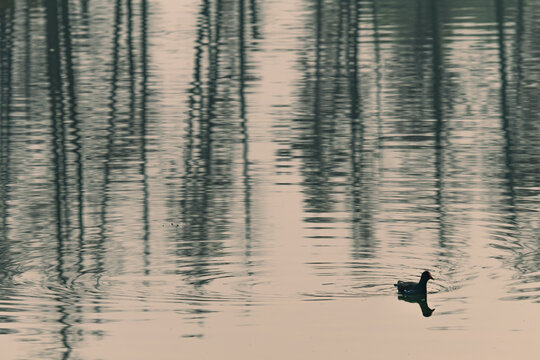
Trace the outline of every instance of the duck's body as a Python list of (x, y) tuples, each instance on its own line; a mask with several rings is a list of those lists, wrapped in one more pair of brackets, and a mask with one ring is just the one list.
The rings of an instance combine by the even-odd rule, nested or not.
[(421, 276), (419, 283), (411, 282), (398, 281), (394, 286), (396, 286), (399, 294), (406, 296), (414, 297), (421, 296), (425, 296), (427, 292), (427, 284), (428, 280), (433, 279), (429, 271), (424, 271)]

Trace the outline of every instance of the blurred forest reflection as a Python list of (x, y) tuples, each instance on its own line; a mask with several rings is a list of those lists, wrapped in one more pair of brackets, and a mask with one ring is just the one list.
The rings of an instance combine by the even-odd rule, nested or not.
[[(128, 301), (137, 310), (142, 302), (163, 302), (165, 311), (181, 313), (194, 337), (204, 336), (200, 326), (220, 302), (247, 304), (274, 297), (322, 297), (389, 295), (388, 285), (404, 270), (414, 276), (427, 267), (442, 275), (433, 292), (448, 293), (474, 283), (479, 276), (500, 280), (501, 300), (540, 301), (540, 253), (539, 249), (540, 165), (540, 41), (540, 3), (517, 0), (406, 0), (310, 0), (291, 2), (244, 0), (205, 0), (197, 2), (134, 0), (21, 0), (0, 0), (0, 295), (7, 305), (0, 316), (2, 334), (18, 333), (27, 341), (38, 328), (51, 336), (32, 345), (37, 359), (59, 350), (67, 359), (88, 336), (106, 337), (106, 325), (87, 331), (82, 324), (105, 322)], [(300, 262), (306, 290), (293, 294), (283, 284), (297, 275)], [(301, 239), (288, 230), (299, 226)]]

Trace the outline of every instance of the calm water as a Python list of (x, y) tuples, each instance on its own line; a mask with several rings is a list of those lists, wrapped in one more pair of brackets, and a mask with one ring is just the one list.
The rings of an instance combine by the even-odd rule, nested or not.
[[(360, 0), (182, 0), (0, 0), (0, 345), (3, 359), (396, 359), (467, 359), (479, 354), (494, 359), (535, 358), (540, 327), (540, 2), (520, 0)], [(425, 268), (433, 273), (426, 305), (399, 301), (393, 285), (396, 280), (416, 280)]]

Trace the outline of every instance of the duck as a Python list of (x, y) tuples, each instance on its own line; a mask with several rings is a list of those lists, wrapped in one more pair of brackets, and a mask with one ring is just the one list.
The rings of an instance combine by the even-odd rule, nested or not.
[(427, 293), (427, 283), (430, 279), (434, 280), (430, 272), (426, 270), (421, 275), (420, 281), (418, 283), (414, 282), (409, 282), (399, 281), (393, 286), (396, 286), (399, 294), (409, 297), (425, 297)]

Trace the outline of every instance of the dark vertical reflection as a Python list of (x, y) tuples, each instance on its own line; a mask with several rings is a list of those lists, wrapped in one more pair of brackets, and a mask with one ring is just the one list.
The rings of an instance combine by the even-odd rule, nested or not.
[(358, 1), (345, 1), (347, 39), (346, 50), (347, 77), (349, 82), (351, 139), (352, 202), (352, 212), (353, 218), (352, 222), (354, 246), (353, 257), (357, 259), (368, 256), (372, 256), (372, 223), (371, 214), (373, 210), (370, 203), (368, 173), (369, 169), (365, 166), (366, 160), (364, 156), (366, 152), (364, 137), (364, 119), (361, 115), (359, 85), (359, 52), (358, 54), (360, 5)]
[[(132, 0), (126, 0), (126, 46), (127, 58), (128, 85), (129, 99), (128, 122), (130, 125), (130, 135), (134, 135), (136, 114), (136, 82), (135, 63), (133, 23), (134, 19), (133, 12), (133, 7)], [(146, 55), (146, 39), (142, 37), (146, 37), (146, 4), (141, 1), (141, 53)], [(146, 65), (146, 59), (141, 55), (141, 68)], [(141, 73), (141, 83), (145, 84), (146, 80), (144, 77), (147, 73)], [(141, 111), (145, 111), (145, 107), (141, 107)], [(142, 97), (146, 96), (143, 92)]]
[[(189, 179), (188, 175), (192, 174), (194, 170), (194, 164), (192, 159), (195, 151), (195, 122), (202, 112), (203, 86), (202, 71), (204, 51), (203, 44), (208, 33), (208, 23), (209, 1), (203, 1), (200, 6), (199, 21), (197, 28), (196, 43), (194, 51), (194, 58), (193, 79), (191, 83), (189, 102), (189, 111), (187, 119), (186, 134), (186, 144), (184, 148), (184, 184)], [(185, 223), (185, 200), (182, 200), (182, 218)]]
[(377, 156), (380, 157), (381, 149), (383, 145), (382, 138), (382, 122), (381, 115), (382, 111), (381, 98), (382, 87), (381, 58), (381, 48), (379, 24), (378, 18), (379, 14), (377, 0), (372, 0), (372, 15), (373, 37), (374, 58), (375, 64), (375, 70), (376, 78), (375, 76), (376, 98), (376, 110), (377, 132)]
[[(245, 81), (246, 63), (245, 25), (245, 0), (238, 0), (239, 4), (238, 13), (238, 33), (239, 47), (238, 51), (239, 65), (239, 87), (239, 108), (241, 123), (241, 130), (243, 135), (242, 142), (242, 148), (243, 170), (242, 170), (244, 190), (244, 213), (245, 235), (245, 251), (246, 261), (248, 265), (250, 264), (252, 247), (251, 240), (251, 181), (249, 171), (249, 144), (248, 121), (246, 111)], [(252, 0), (252, 7), (257, 7)]]
[(523, 47), (524, 25), (524, 18), (523, 14), (524, 0), (518, 0), (516, 5), (517, 9), (516, 9), (515, 32), (515, 45), (514, 58), (516, 78), (516, 106), (519, 107), (521, 106), (521, 86), (523, 79)]
[(250, 23), (252, 31), (252, 38), (255, 39), (259, 39), (261, 36), (259, 28), (259, 24), (258, 7), (257, 0), (249, 0), (249, 5), (250, 9), (251, 17)]
[(117, 120), (117, 101), (119, 64), (120, 38), (122, 15), (122, 0), (116, 0), (114, 7), (114, 17), (112, 47), (112, 57), (109, 102), (109, 113), (107, 119), (107, 135), (106, 150), (104, 162), (102, 194), (100, 215), (99, 234), (99, 239), (96, 251), (97, 273), (102, 274), (105, 270), (104, 266), (105, 246), (107, 242), (107, 216), (111, 186), (111, 174), (114, 156), (114, 145), (116, 136)]
[[(147, 276), (150, 272), (150, 263), (149, 259), (150, 253), (150, 237), (149, 216), (148, 193), (147, 160), (146, 148), (147, 108), (147, 99), (148, 91), (147, 87), (148, 77), (147, 30), (148, 8), (147, 0), (142, 0), (141, 3), (141, 90), (141, 110), (140, 114), (141, 120), (141, 132), (140, 136), (141, 146), (141, 155), (142, 161), (141, 166), (141, 170), (143, 177), (143, 243), (143, 259), (145, 267), (144, 272)], [(131, 0), (128, 0), (128, 41), (131, 50), (131, 19), (132, 15), (131, 10)], [(131, 80), (135, 76), (133, 66), (130, 59), (130, 72)], [(131, 60), (133, 55), (130, 50), (129, 57)], [(131, 89), (134, 86), (132, 81)]]
[(68, 105), (68, 116), (70, 123), (70, 132), (72, 135), (70, 142), (73, 148), (71, 150), (74, 154), (75, 172), (70, 177), (75, 179), (75, 185), (76, 199), (77, 207), (71, 206), (71, 213), (76, 212), (76, 216), (77, 224), (73, 224), (70, 233), (76, 228), (78, 241), (76, 252), (77, 256), (77, 273), (81, 274), (83, 270), (84, 225), (84, 186), (83, 165), (80, 122), (78, 114), (78, 103), (75, 82), (73, 51), (72, 39), (68, 0), (61, 0), (61, 18), (65, 59), (65, 73), (67, 85)]
[(10, 146), (11, 124), (12, 82), (13, 44), (13, 22), (14, 10), (11, 1), (0, 7), (0, 116), (0, 215), (1, 217), (0, 242), (0, 274), (2, 275), (9, 270), (8, 262), (9, 246), (9, 222), (8, 224), (10, 194), (9, 190), (10, 176)]
[[(72, 231), (77, 231), (77, 245), (67, 249), (65, 256), (75, 255), (75, 267), (72, 271), (68, 266), (70, 280), (69, 287), (73, 289), (73, 280), (84, 272), (83, 254), (84, 242), (84, 187), (83, 164), (80, 123), (78, 113), (78, 99), (74, 67), (72, 29), (68, 0), (60, 0), (60, 20), (62, 27), (62, 38), (64, 47), (66, 88), (68, 99), (67, 103), (68, 109), (67, 117), (64, 121), (69, 120), (71, 136), (70, 143), (72, 147), (70, 151), (75, 155), (74, 159), (75, 171), (68, 175), (66, 164), (66, 188), (74, 187), (76, 207), (71, 203), (66, 189), (66, 218), (76, 218), (76, 225), (70, 221), (66, 221), (66, 236), (69, 240)], [(73, 346), (69, 336), (74, 323), (73, 313), (80, 313), (80, 308), (74, 307), (73, 303), (78, 301), (77, 297), (69, 296), (64, 296), (58, 310), (62, 315), (60, 322), (64, 325), (61, 332), (63, 346), (66, 350), (63, 355), (64, 360), (70, 358)], [(75, 186), (69, 185), (69, 179), (74, 180)], [(66, 150), (65, 160), (67, 165), (69, 163)], [(71, 216), (74, 212), (77, 216)], [(66, 131), (65, 136), (69, 136)]]
[[(204, 286), (223, 274), (224, 269), (213, 266), (214, 262), (221, 261), (225, 253), (224, 241), (229, 238), (231, 209), (235, 204), (234, 164), (236, 144), (241, 145), (244, 162), (242, 178), (249, 183), (249, 172), (246, 164), (248, 147), (246, 109), (244, 93), (244, 58), (245, 5), (237, 1), (217, 0), (202, 2), (198, 24), (193, 77), (190, 99), (190, 108), (187, 128), (185, 157), (181, 199), (181, 217), (183, 225), (177, 246), (178, 272), (186, 276), (187, 282), (200, 291), (204, 291)], [(249, 184), (245, 201), (249, 201)], [(249, 235), (250, 229), (247, 224), (245, 228)], [(242, 6), (242, 15), (237, 14)], [(242, 34), (238, 34), (241, 26)]]
[(52, 127), (53, 142), (52, 146), (53, 154), (53, 162), (55, 167), (54, 176), (55, 202), (56, 216), (55, 216), (57, 231), (57, 269), (60, 280), (65, 285), (68, 279), (64, 273), (63, 254), (66, 239), (64, 226), (67, 220), (65, 215), (66, 203), (66, 158), (65, 145), (66, 141), (65, 120), (65, 115), (63, 107), (63, 101), (60, 50), (58, 6), (57, 0), (49, 2), (46, 10), (47, 22), (47, 59), (49, 87), (49, 96)]
[(497, 23), (499, 55), (500, 95), (501, 117), (503, 136), (504, 134), (504, 152), (506, 172), (505, 172), (508, 189), (509, 211), (512, 216), (512, 224), (515, 224), (514, 207), (515, 203), (514, 178), (514, 164), (512, 154), (514, 148), (512, 142), (512, 135), (508, 105), (507, 93), (508, 89), (506, 52), (504, 26), (504, 4), (503, 0), (495, 0), (496, 19)]
[[(371, 185), (373, 184), (371, 150), (365, 139), (366, 123), (362, 109), (361, 87), (363, 80), (360, 71), (362, 66), (360, 62), (360, 19), (369, 15), (361, 11), (362, 2), (344, 0), (333, 2), (313, 0), (310, 15), (306, 22), (306, 28), (310, 32), (304, 39), (311, 52), (301, 54), (299, 65), (303, 75), (301, 92), (295, 113), (299, 114), (294, 121), (290, 152), (296, 154), (301, 161), (302, 189), (305, 198), (306, 226), (316, 239), (331, 237), (329, 230), (337, 220), (331, 216), (338, 209), (343, 185), (351, 190), (347, 192), (350, 197), (353, 247), (352, 256), (357, 259), (368, 256), (373, 246)], [(372, 24), (376, 23), (375, 5), (371, 3)], [(342, 177), (350, 179), (350, 183), (342, 181)], [(368, 120), (367, 127), (373, 123)]]
[[(244, 243), (242, 253), (244, 257), (244, 269), (249, 276), (253, 276), (252, 259), (253, 252), (252, 235), (252, 176), (250, 166), (249, 106), (247, 89), (249, 81), (249, 53), (255, 44), (250, 42), (254, 28), (258, 26), (256, 13), (258, 5), (256, 1), (240, 0), (201, 1), (197, 25), (193, 72), (189, 98), (189, 106), (184, 143), (183, 181), (181, 185), (179, 213), (174, 221), (180, 218), (182, 225), (179, 229), (176, 253), (179, 274), (183, 275), (187, 282), (195, 291), (204, 293), (208, 285), (217, 278), (230, 276), (228, 266), (215, 266), (226, 262), (233, 226), (239, 225), (236, 231), (243, 231)], [(171, 192), (171, 204), (179, 196)]]
[[(185, 258), (193, 268), (179, 271), (188, 276), (190, 282), (196, 286), (203, 285), (208, 272), (208, 257), (212, 255), (216, 249), (210, 240), (208, 234), (208, 226), (209, 196), (212, 165), (211, 160), (211, 145), (212, 117), (215, 98), (216, 82), (218, 70), (219, 30), (220, 25), (219, 14), (215, 15), (216, 21), (212, 23), (212, 5), (210, 1), (204, 1), (201, 11), (201, 21), (199, 33), (201, 37), (206, 36), (205, 41), (201, 38), (198, 42), (207, 44), (205, 51), (208, 63), (208, 79), (207, 92), (201, 86), (198, 98), (192, 99), (192, 109), (191, 113), (196, 118), (189, 121), (193, 123), (192, 128), (198, 127), (198, 131), (188, 134), (189, 151), (186, 155), (190, 156), (186, 161), (185, 176), (183, 185), (185, 189), (182, 201), (183, 238), (186, 243), (181, 245), (178, 252), (181, 258)], [(194, 76), (196, 86), (202, 85), (203, 79), (199, 65), (202, 61), (202, 57), (196, 60), (196, 72)], [(219, 2), (215, 11), (219, 12)], [(193, 93), (197, 93), (196, 89)], [(194, 101), (198, 101), (197, 105)]]
[[(322, 152), (321, 135), (321, 118), (323, 114), (321, 112), (321, 71), (322, 45), (323, 47), (321, 36), (322, 38), (323, 0), (315, 0), (315, 37), (314, 82), (313, 111), (313, 141), (311, 150), (313, 155), (313, 160), (316, 162), (315, 167), (315, 173), (318, 175), (322, 175), (322, 167), (321, 161), (323, 160), (321, 150)], [(316, 180), (310, 185), (316, 186)]]
[(24, 38), (25, 46), (25, 56), (24, 60), (25, 78), (25, 104), (27, 112), (28, 112), (30, 108), (31, 88), (31, 58), (32, 50), (31, 17), (31, 0), (26, 0), (25, 5), (24, 18), (25, 40)]
[[(315, 229), (319, 227), (318, 223), (324, 223), (331, 219), (320, 214), (330, 212), (336, 205), (334, 184), (332, 180), (334, 174), (341, 171), (346, 159), (342, 151), (343, 141), (339, 139), (345, 129), (342, 122), (338, 123), (336, 119), (346, 116), (348, 103), (346, 90), (350, 84), (341, 69), (352, 69), (343, 63), (349, 59), (343, 59), (343, 48), (347, 46), (345, 37), (338, 37), (340, 33), (350, 35), (349, 29), (341, 29), (350, 10), (340, 11), (340, 7), (348, 7), (342, 2), (333, 4), (315, 0), (312, 7), (312, 12), (305, 27), (311, 32), (305, 39), (311, 51), (300, 58), (300, 64), (303, 74), (302, 87), (298, 105), (298, 116), (293, 127), (295, 132), (290, 145), (290, 152), (299, 152), (302, 160), (301, 171), (303, 179), (304, 207), (308, 216), (305, 220), (309, 228)], [(354, 41), (349, 44), (354, 47)]]
[(514, 76), (517, 90), (516, 103), (510, 107), (516, 115), (512, 122), (508, 124), (511, 130), (508, 134), (512, 153), (512, 171), (514, 175), (513, 181), (520, 218), (519, 225), (520, 242), (524, 245), (522, 253), (515, 259), (515, 267), (522, 274), (523, 284), (527, 289), (514, 289), (518, 298), (534, 299), (537, 303), (540, 298), (540, 277), (537, 273), (540, 269), (540, 254), (537, 250), (540, 246), (540, 240), (538, 236), (538, 220), (537, 213), (530, 212), (530, 208), (538, 210), (540, 174), (538, 170), (540, 162), (540, 148), (537, 143), (540, 138), (540, 93), (537, 86), (540, 72), (538, 33), (540, 29), (540, 3), (532, 1), (518, 1), (518, 20), (520, 24), (516, 26), (515, 59), (518, 75)]
[[(509, 68), (506, 54), (505, 15), (505, 5), (503, 0), (495, 0), (495, 15), (497, 27), (497, 33), (500, 86), (500, 110), (501, 128), (504, 141), (502, 148), (504, 159), (505, 194), (502, 207), (504, 212), (504, 216), (510, 226), (504, 231), (511, 235), (515, 227), (519, 227), (519, 223), (518, 215), (516, 211), (516, 181), (519, 181), (515, 169), (516, 164), (520, 163), (514, 159), (514, 153), (517, 149), (514, 143), (514, 135), (518, 118), (516, 115), (520, 109), (519, 88), (513, 99), (509, 94), (511, 90), (508, 79), (508, 74)], [(522, 256), (519, 254), (524, 245), (511, 236), (504, 236), (508, 244), (504, 244), (510, 249), (514, 249), (512, 256), (513, 266), (519, 269)], [(516, 31), (517, 40), (515, 45), (518, 50), (521, 47), (519, 39), (521, 25), (515, 25), (519, 28)], [(517, 61), (517, 78), (521, 78), (520, 69), (520, 64), (521, 60), (518, 56)], [(522, 4), (518, 3), (518, 17), (521, 10), (519, 8)], [(514, 105), (509, 105), (512, 101), (516, 101)]]
[(446, 247), (445, 234), (445, 220), (446, 210), (444, 204), (444, 155), (443, 157), (444, 146), (443, 139), (444, 125), (441, 90), (442, 91), (442, 76), (443, 69), (441, 43), (442, 39), (440, 31), (441, 26), (439, 16), (439, 1), (430, 1), (430, 7), (432, 38), (432, 67), (433, 71), (432, 80), (433, 114), (435, 119), (434, 132), (435, 170), (434, 178), (435, 176), (436, 190), (435, 201), (439, 215), (438, 236), (439, 245), (442, 249)]
[[(64, 107), (64, 101), (61, 58), (60, 27), (61, 19), (58, 13), (60, 5), (56, 0), (48, 1), (46, 11), (47, 61), (49, 88), (50, 114), (52, 123), (53, 153), (54, 175), (55, 213), (57, 248), (56, 269), (58, 280), (61, 286), (68, 286), (69, 276), (66, 271), (65, 253), (67, 249), (69, 222), (67, 198), (67, 174), (66, 143), (67, 139), (66, 128), (66, 113)], [(61, 317), (58, 321), (62, 326), (59, 332), (63, 348), (63, 359), (69, 358), (72, 348), (69, 339), (69, 330), (71, 326), (68, 320), (69, 316), (69, 310), (66, 303), (67, 298), (60, 295), (55, 299), (60, 303), (56, 306)]]
[(81, 0), (81, 28), (83, 28), (88, 29), (89, 21), (89, 8), (88, 3), (89, 5), (89, 0)]

